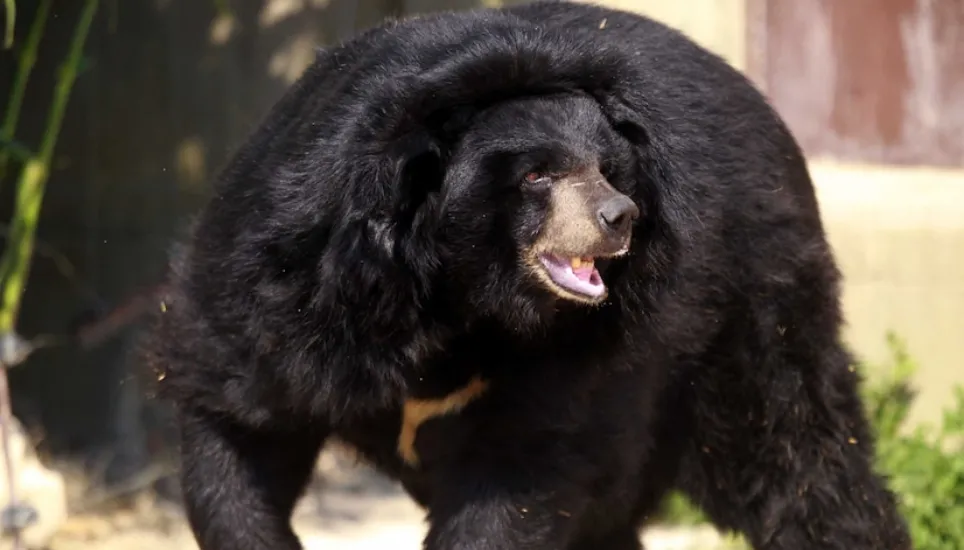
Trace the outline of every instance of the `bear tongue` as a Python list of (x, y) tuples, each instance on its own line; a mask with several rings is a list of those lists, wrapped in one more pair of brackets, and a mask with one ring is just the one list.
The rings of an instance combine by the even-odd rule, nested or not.
[(581, 280), (585, 282), (589, 282), (592, 277), (593, 273), (596, 271), (594, 266), (590, 265), (591, 266), (586, 266), (572, 269), (574, 275)]
[(549, 275), (555, 283), (564, 288), (575, 293), (591, 297), (600, 297), (605, 291), (605, 286), (598, 271), (595, 267), (585, 266), (575, 269), (567, 262), (555, 257), (549, 256), (542, 259)]

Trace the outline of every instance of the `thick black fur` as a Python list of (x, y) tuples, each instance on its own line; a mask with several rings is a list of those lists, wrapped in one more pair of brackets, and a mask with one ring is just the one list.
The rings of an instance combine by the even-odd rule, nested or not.
[[(163, 396), (175, 401), (182, 431), (183, 487), (192, 525), (203, 550), (294, 550), (300, 548), (288, 517), (327, 438), (337, 436), (407, 487), (430, 513), (426, 549), (639, 549), (637, 531), (670, 488), (683, 489), (722, 527), (744, 532), (757, 550), (908, 550), (912, 545), (883, 480), (872, 471), (872, 439), (857, 396), (857, 376), (841, 343), (837, 269), (824, 235), (805, 161), (784, 124), (743, 76), (675, 31), (636, 15), (581, 4), (537, 3), (508, 9), (437, 15), (386, 24), (318, 54), (317, 60), (283, 98), (226, 169), (173, 265), (171, 288), (149, 349)], [(631, 196), (640, 208), (629, 255), (612, 260), (603, 272), (611, 295), (598, 307), (567, 303), (547, 292), (519, 265), (519, 249), (538, 232), (546, 197), (519, 184), (546, 143), (599, 163), (614, 187)], [(394, 450), (405, 398), (442, 396), (478, 374), (491, 382), (490, 390), (459, 413), (426, 422), (418, 433), (419, 468), (406, 467)]]

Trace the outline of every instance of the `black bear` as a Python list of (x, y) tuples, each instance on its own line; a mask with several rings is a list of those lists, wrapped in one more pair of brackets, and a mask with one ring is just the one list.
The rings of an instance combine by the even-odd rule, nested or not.
[(148, 351), (162, 397), (174, 402), (181, 436), (182, 484), (190, 523), (202, 550), (295, 550), (301, 547), (289, 520), (324, 442), (337, 437), (396, 480), (428, 511), (427, 550), (639, 550), (639, 530), (671, 489), (683, 490), (721, 528), (743, 532), (757, 550), (909, 550), (912, 543), (885, 481), (872, 470), (873, 440), (857, 394), (858, 376), (840, 339), (839, 274), (825, 236), (804, 156), (780, 119), (745, 77), (674, 30), (640, 16), (581, 3), (539, 2), (515, 7), (440, 14), (387, 23), (324, 51), (279, 102), (214, 183), (213, 195), (172, 260), (170, 284)]

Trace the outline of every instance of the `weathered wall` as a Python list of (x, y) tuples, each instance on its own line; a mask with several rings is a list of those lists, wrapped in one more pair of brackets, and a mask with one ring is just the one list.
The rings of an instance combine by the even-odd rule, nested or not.
[(730, 63), (741, 70), (745, 68), (746, 34), (745, 0), (688, 0), (675, 2), (668, 0), (586, 0), (594, 3), (642, 13), (682, 30), (695, 41), (726, 58)]

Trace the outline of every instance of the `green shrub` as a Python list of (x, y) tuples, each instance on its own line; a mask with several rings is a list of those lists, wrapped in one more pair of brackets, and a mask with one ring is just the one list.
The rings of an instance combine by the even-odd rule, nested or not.
[[(877, 438), (876, 466), (879, 472), (887, 477), (889, 485), (899, 497), (901, 509), (909, 525), (916, 550), (964, 550), (964, 387), (955, 388), (955, 403), (944, 412), (942, 420), (937, 427), (922, 425), (911, 428), (906, 423), (909, 411), (916, 396), (911, 380), (917, 369), (900, 340), (891, 334), (887, 338), (892, 357), (889, 364), (871, 367), (860, 365), (856, 366), (865, 378), (861, 390), (867, 414)], [(656, 522), (673, 525), (692, 525), (704, 522), (704, 516), (682, 495), (675, 493), (667, 497)]]
[(942, 420), (938, 426), (921, 425), (910, 429), (905, 423), (916, 393), (910, 384), (918, 366), (910, 359), (902, 342), (890, 334), (888, 340), (894, 362), (885, 369), (875, 368), (862, 388), (867, 411), (877, 436), (877, 465), (880, 472), (888, 477), (889, 486), (898, 494), (902, 511), (910, 527), (916, 550), (964, 550), (964, 388), (956, 387), (954, 404), (944, 412)]
[(667, 525), (685, 526), (698, 525), (708, 521), (700, 509), (693, 505), (689, 499), (681, 493), (677, 492), (673, 492), (667, 496), (663, 502), (657, 518), (655, 518), (655, 523)]

